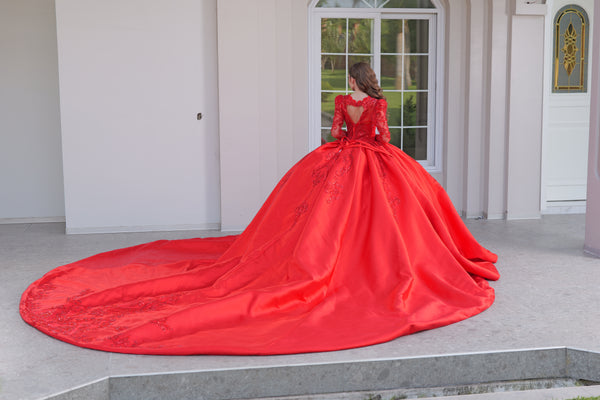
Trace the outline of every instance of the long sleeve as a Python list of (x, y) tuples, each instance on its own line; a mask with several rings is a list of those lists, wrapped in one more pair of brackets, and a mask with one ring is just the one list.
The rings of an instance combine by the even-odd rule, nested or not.
[(376, 138), (376, 140), (387, 143), (390, 141), (391, 137), (387, 121), (386, 113), (387, 111), (387, 101), (384, 99), (379, 99), (376, 104), (375, 115), (375, 119), (376, 127), (380, 134)]
[(343, 111), (343, 97), (339, 94), (335, 99), (335, 108), (333, 121), (331, 131), (331, 136), (337, 139), (339, 139), (346, 136), (346, 132), (342, 130), (343, 122), (344, 124)]

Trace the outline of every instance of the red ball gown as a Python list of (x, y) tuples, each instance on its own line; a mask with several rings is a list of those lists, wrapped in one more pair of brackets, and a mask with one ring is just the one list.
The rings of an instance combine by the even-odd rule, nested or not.
[(338, 140), (321, 146), (300, 160), (279, 182), (246, 230), (238, 236), (154, 242), (101, 254), (54, 269), (33, 284), (23, 293), (19, 311), (26, 322), (47, 334), (78, 346), (114, 352), (145, 354), (280, 354), (337, 350), (381, 343), (404, 335), (457, 322), (485, 310), (494, 302), (494, 292), (487, 281), (500, 278), (493, 264), (498, 257), (476, 242), (461, 220), (443, 188), (413, 159), (388, 142), (390, 137), (386, 119), (387, 102), (369, 97), (357, 102), (349, 95), (337, 97), (332, 133)]

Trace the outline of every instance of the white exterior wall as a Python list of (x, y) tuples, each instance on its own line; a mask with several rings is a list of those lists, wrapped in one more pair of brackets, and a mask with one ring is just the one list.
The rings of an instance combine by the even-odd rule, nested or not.
[(64, 221), (63, 179), (60, 128), (56, 31), (56, 24), (53, 0), (0, 1), (0, 200), (0, 222)]
[[(447, 2), (446, 63), (448, 80), (446, 98), (445, 167), (444, 176), (445, 187), (460, 213), (466, 217), (509, 218), (539, 218), (540, 159), (541, 155), (543, 34), (545, 6), (521, 4), (517, 7), (516, 0), (468, 0)], [(525, 40), (510, 41), (511, 35), (527, 35)]]
[[(514, 0), (455, 0), (443, 2), (446, 10), (445, 66), (444, 125), (443, 184), (460, 212), (467, 217), (510, 218), (537, 218), (540, 214), (541, 144), (543, 92), (542, 87), (544, 24), (546, 6)], [(306, 22), (307, 0), (219, 0), (219, 41), (221, 120), (221, 164), (223, 227), (228, 230), (241, 229), (247, 224), (278, 179), (292, 162), (284, 162), (278, 146), (307, 138), (305, 112), (299, 113), (298, 105), (305, 102), (306, 89), (304, 67), (305, 46), (289, 45), (289, 29), (278, 42), (273, 37), (277, 31), (275, 23), (287, 18), (295, 43), (305, 43), (307, 39)], [(293, 62), (292, 80), (299, 90), (290, 94), (295, 101), (292, 116), (275, 130), (266, 115), (291, 92), (274, 90), (285, 81), (278, 76), (289, 62), (290, 50), (299, 63)], [(246, 59), (245, 70), (252, 79), (239, 77), (238, 59)], [(297, 159), (308, 150), (303, 143), (294, 147), (293, 159)], [(256, 94), (256, 103), (248, 103), (240, 93)], [(281, 12), (283, 8), (294, 6), (293, 17)], [(237, 29), (244, 32), (243, 36), (232, 34)], [(290, 123), (296, 128), (293, 133), (287, 127)], [(264, 82), (273, 82), (271, 89)]]
[[(56, 0), (60, 84), (61, 111), (67, 233), (130, 231), (165, 229), (218, 228), (220, 219), (219, 202), (218, 106), (216, 29), (216, 0), (179, 0), (168, 2), (157, 0)], [(200, 122), (195, 118), (199, 111), (205, 116)]]
[(221, 159), (221, 216), (222, 230), (233, 231), (244, 229), (283, 174), (301, 157), (308, 151), (308, 126), (307, 1), (301, 0), (218, 0), (220, 123)]
[[(95, 2), (91, 0), (56, 0), (67, 225), (68, 232), (201, 228), (243, 229), (284, 172), (308, 151), (308, 0), (177, 0), (176, 4), (138, 0)], [(483, 215), (492, 218), (530, 218), (539, 216), (542, 103), (543, 40), (545, 7), (516, 0), (445, 0), (445, 66), (443, 183), (460, 212), (471, 217)], [(58, 113), (56, 91), (40, 105), (37, 125), (24, 131), (39, 133), (30, 140), (44, 146), (34, 162), (37, 175), (22, 170), (16, 177), (4, 167), (0, 173), (8, 192), (15, 191), (14, 208), (0, 207), (1, 212), (16, 210), (30, 198), (38, 198), (37, 206), (55, 204), (54, 210), (36, 214), (49, 217), (62, 210)], [(0, 75), (4, 86), (12, 89), (11, 101), (31, 86), (48, 88), (57, 81), (50, 62), (39, 68), (45, 78), (34, 84), (25, 74), (18, 85), (9, 86), (19, 64), (14, 63)], [(13, 136), (0, 149), (12, 167), (32, 150), (21, 144), (22, 137)], [(1, 119), (3, 133), (28, 120), (32, 102), (23, 102), (17, 111), (18, 117)], [(48, 52), (30, 52), (26, 61), (39, 57), (52, 61), (52, 46), (38, 36), (34, 42)], [(47, 15), (24, 31), (40, 33), (52, 28)], [(16, 31), (32, 16), (2, 23), (2, 29)], [(40, 123), (52, 128), (48, 137), (40, 133)], [(2, 54), (15, 55), (3, 41)], [(41, 172), (54, 174), (54, 179), (39, 178)], [(20, 212), (8, 217), (37, 216)], [(205, 116), (200, 122), (194, 118), (199, 111)], [(16, 189), (30, 184), (29, 191)]]

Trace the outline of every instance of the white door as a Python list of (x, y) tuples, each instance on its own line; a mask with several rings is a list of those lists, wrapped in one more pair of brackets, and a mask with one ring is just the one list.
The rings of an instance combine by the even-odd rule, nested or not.
[(587, 80), (588, 72), (591, 66), (591, 59), (593, 47), (591, 43), (591, 23), (593, 15), (593, 0), (579, 0), (575, 1), (555, 0), (549, 4), (546, 33), (547, 42), (546, 51), (545, 107), (542, 162), (542, 213), (585, 213), (590, 109), (590, 97)]
[[(189, 229), (214, 229), (219, 227), (219, 157), (216, 17), (217, 1), (178, 1), (176, 5), (159, 0), (98, 1), (88, 0), (62, 0), (56, 2), (62, 142), (67, 232), (75, 233)], [(198, 113), (204, 114), (200, 121)]]

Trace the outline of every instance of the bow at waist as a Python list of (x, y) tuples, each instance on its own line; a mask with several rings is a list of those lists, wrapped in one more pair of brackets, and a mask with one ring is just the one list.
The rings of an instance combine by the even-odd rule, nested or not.
[(338, 147), (340, 151), (346, 148), (356, 147), (360, 147), (391, 156), (391, 155), (380, 142), (373, 140), (368, 141), (359, 139), (348, 139), (347, 137), (343, 137), (335, 141), (327, 144), (333, 147)]

